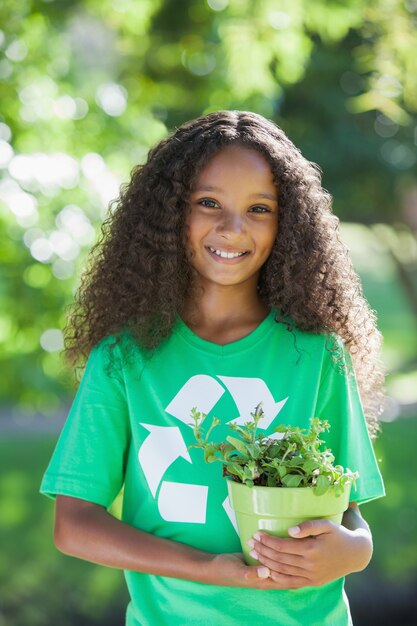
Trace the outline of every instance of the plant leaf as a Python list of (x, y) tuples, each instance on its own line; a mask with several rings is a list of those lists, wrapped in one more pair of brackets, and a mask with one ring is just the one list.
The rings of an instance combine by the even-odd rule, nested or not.
[(246, 453), (252, 458), (256, 460), (262, 456), (263, 450), (261, 446), (257, 443), (252, 443), (254, 444), (247, 444), (246, 447), (247, 452)]
[(303, 463), (303, 471), (307, 474), (309, 474), (319, 467), (319, 462), (313, 459), (309, 459)]
[(297, 487), (298, 487), (301, 482), (303, 478), (302, 475), (298, 474), (287, 474), (282, 478), (282, 482), (285, 486), (290, 488)]
[(243, 467), (236, 463), (228, 463), (226, 466), (228, 472), (231, 474), (236, 475), (243, 483), (244, 477), (244, 472)]
[(315, 489), (315, 495), (319, 496), (325, 494), (328, 490), (330, 486), (329, 478), (321, 474), (317, 477), (317, 481)]
[(278, 466), (278, 472), (281, 479), (282, 479), (286, 476), (288, 472), (286, 467), (282, 465), (280, 466)]
[(204, 458), (206, 462), (210, 463), (217, 460), (221, 460), (217, 455), (218, 447), (214, 444), (209, 444), (204, 447)]
[(249, 456), (246, 444), (240, 440), (234, 437), (228, 435), (227, 440), (228, 442), (235, 447), (236, 450), (247, 456)]

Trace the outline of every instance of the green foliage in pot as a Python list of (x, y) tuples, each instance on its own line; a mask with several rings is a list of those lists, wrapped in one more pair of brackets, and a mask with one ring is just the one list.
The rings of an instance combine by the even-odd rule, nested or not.
[(279, 438), (268, 437), (263, 433), (258, 431), (258, 423), (264, 416), (261, 402), (251, 414), (252, 420), (240, 426), (232, 422), (228, 426), (237, 436), (230, 435), (220, 444), (208, 440), (213, 429), (219, 424), (220, 420), (214, 417), (208, 431), (204, 431), (203, 424), (207, 414), (198, 412), (196, 406), (192, 410), (191, 415), (196, 443), (189, 448), (201, 448), (204, 452), (205, 461), (209, 463), (219, 461), (223, 463), (223, 475), (250, 487), (257, 486), (296, 488), (297, 487), (314, 487), (315, 495), (323, 495), (333, 486), (336, 496), (343, 494), (346, 485), (354, 483), (359, 474), (339, 465), (332, 465), (335, 459), (330, 449), (323, 449), (323, 441), (319, 437), (321, 433), (330, 428), (329, 422), (316, 418), (310, 419), (310, 430), (282, 425), (276, 428), (274, 432), (281, 433)]

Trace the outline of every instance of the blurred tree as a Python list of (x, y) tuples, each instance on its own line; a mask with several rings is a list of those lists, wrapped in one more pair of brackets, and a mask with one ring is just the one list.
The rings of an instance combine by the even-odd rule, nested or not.
[(33, 410), (57, 409), (72, 380), (60, 360), (65, 306), (72, 297), (75, 276), (79, 276), (86, 251), (94, 240), (96, 227), (135, 163), (143, 161), (150, 146), (181, 122), (214, 109), (231, 108), (254, 110), (277, 121), (309, 158), (321, 164), (325, 185), (334, 194), (337, 214), (347, 220), (396, 222), (405, 218), (417, 230), (415, 131), (417, 102), (416, 68), (417, 0), (330, 0), (260, 0), (186, 0), (79, 0), (74, 2), (46, 0), (3, 0), (0, 9), (0, 224), (0, 258), (2, 262), (0, 330), (0, 361), (4, 372), (0, 386), (0, 400)]

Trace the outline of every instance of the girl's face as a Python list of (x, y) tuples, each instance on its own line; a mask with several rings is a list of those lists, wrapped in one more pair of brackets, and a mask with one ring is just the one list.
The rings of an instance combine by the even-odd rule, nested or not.
[(260, 270), (270, 254), (275, 241), (278, 229), (278, 194), (270, 167), (265, 157), (255, 150), (233, 145), (221, 149), (202, 170), (190, 195), (191, 210), (187, 218), (188, 232), (188, 249), (190, 262), (197, 273), (199, 281), (204, 284), (208, 283), (226, 286), (230, 286), (248, 282), (256, 290)]

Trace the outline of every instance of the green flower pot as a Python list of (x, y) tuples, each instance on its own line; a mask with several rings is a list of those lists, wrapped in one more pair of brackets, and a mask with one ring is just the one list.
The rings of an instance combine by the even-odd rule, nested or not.
[(257, 565), (258, 561), (249, 556), (250, 548), (247, 543), (253, 536), (256, 531), (262, 530), (279, 537), (288, 537), (288, 529), (308, 520), (326, 518), (339, 524), (341, 523), (344, 511), (348, 508), (351, 484), (347, 484), (344, 493), (337, 498), (332, 487), (323, 495), (318, 496), (314, 494), (314, 489), (307, 487), (292, 488), (278, 487), (265, 487), (255, 486), (251, 488), (227, 478), (229, 502), (236, 515), (238, 531), (246, 563), (250, 565)]

